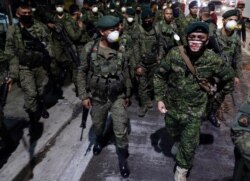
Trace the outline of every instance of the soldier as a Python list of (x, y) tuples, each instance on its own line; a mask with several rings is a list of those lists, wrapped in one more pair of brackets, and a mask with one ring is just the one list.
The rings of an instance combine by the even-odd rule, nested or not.
[(103, 13), (99, 11), (98, 6), (98, 2), (95, 0), (87, 0), (83, 2), (83, 8), (81, 9), (82, 15), (82, 20), (86, 26), (86, 31), (87, 29), (88, 34), (92, 39), (97, 32), (96, 25), (98, 20), (103, 16)]
[[(160, 112), (165, 114), (165, 122), (167, 131), (173, 138), (175, 142), (174, 146), (172, 148), (171, 153), (175, 155), (176, 161), (175, 181), (186, 181), (186, 176), (189, 169), (191, 169), (195, 151), (199, 143), (201, 118), (205, 110), (208, 98), (206, 94), (210, 93), (216, 95), (216, 99), (220, 102), (220, 95), (228, 94), (232, 90), (233, 84), (234, 70), (216, 54), (213, 51), (206, 49), (209, 31), (207, 24), (200, 22), (195, 22), (187, 27), (187, 38), (188, 46), (184, 48), (181, 46), (172, 48), (167, 55), (162, 59), (158, 70), (154, 76), (154, 82), (155, 98), (158, 103), (158, 109)], [(209, 82), (214, 77), (218, 77), (221, 81), (223, 87), (215, 92)], [(209, 85), (209, 89), (205, 88)]]
[(231, 135), (233, 142), (235, 145), (234, 151), (235, 159), (235, 163), (233, 177), (232, 181), (246, 181), (250, 179), (250, 97), (248, 97), (248, 101), (242, 105), (238, 112), (236, 120), (232, 126), (231, 129)]
[(36, 21), (32, 17), (32, 12), (30, 7), (26, 4), (22, 2), (16, 11), (16, 15), (19, 19), (19, 23), (9, 27), (6, 38), (5, 53), (11, 56), (10, 63), (14, 65), (15, 69), (10, 70), (10, 78), (15, 80), (19, 79), (22, 89), (24, 93), (24, 107), (29, 116), (30, 120), (30, 133), (31, 137), (35, 134), (37, 126), (41, 116), (44, 118), (48, 118), (49, 116), (43, 101), (44, 91), (45, 85), (47, 84), (48, 80), (47, 74), (43, 66), (49, 64), (47, 59), (44, 58), (44, 53), (50, 50), (49, 37), (43, 25)]
[(145, 8), (141, 14), (141, 18), (142, 22), (138, 29), (137, 33), (134, 33), (134, 38), (132, 37), (135, 42), (138, 46), (139, 51), (137, 54), (136, 62), (135, 73), (137, 77), (138, 85), (138, 91), (139, 101), (140, 107), (138, 111), (138, 116), (144, 117), (149, 108), (152, 108), (153, 104), (152, 102), (153, 96), (153, 76), (154, 72), (158, 65), (158, 58), (160, 50), (159, 37), (153, 25), (154, 19), (154, 15), (149, 8)]
[(240, 40), (242, 40), (242, 42), (241, 42), (243, 47), (244, 48), (245, 48), (246, 42), (246, 24), (245, 20), (246, 21), (243, 17), (242, 14), (244, 10), (245, 6), (245, 3), (242, 1), (238, 1), (237, 4), (237, 8), (239, 11), (239, 15), (238, 15), (239, 17), (237, 31), (237, 33), (240, 38)]
[(217, 26), (217, 18), (218, 20), (215, 9), (215, 4), (211, 1), (210, 3), (209, 1), (208, 7), (210, 12), (210, 16), (213, 23)]
[(175, 40), (174, 36), (179, 35), (177, 36), (182, 37), (185, 35), (182, 35), (180, 30), (178, 29), (176, 24), (173, 18), (173, 11), (171, 7), (167, 7), (163, 10), (163, 14), (164, 20), (162, 20), (155, 25), (157, 33), (158, 32), (159, 32), (162, 43), (163, 41), (163, 45), (165, 52), (166, 55), (168, 51), (175, 46), (176, 46), (180, 43), (179, 42)]
[(200, 18), (201, 21), (207, 23), (209, 27), (209, 36), (212, 36), (214, 32), (217, 28), (216, 24), (213, 23), (211, 19), (210, 12), (208, 7), (202, 7), (200, 10), (199, 14)]
[[(222, 15), (223, 19), (223, 25), (222, 29), (218, 29), (214, 34), (214, 36), (216, 40), (216, 44), (218, 45), (220, 52), (219, 52), (227, 63), (231, 64), (236, 74), (235, 78), (234, 79), (234, 83), (237, 87), (238, 86), (240, 82), (240, 73), (241, 75), (240, 68), (241, 64), (240, 45), (240, 41), (236, 31), (237, 22), (238, 18), (238, 10), (229, 10)], [(211, 101), (211, 102), (208, 106), (208, 118), (211, 123), (216, 127), (220, 127), (220, 122), (216, 117), (216, 113), (219, 108), (220, 108), (221, 104), (216, 101)]]
[[(93, 150), (93, 155), (99, 155), (105, 145), (103, 135), (105, 120), (110, 111), (113, 122), (113, 131), (114, 131), (121, 176), (125, 178), (129, 176), (129, 171), (127, 163), (127, 159), (129, 155), (128, 150), (128, 125), (127, 108), (131, 94), (131, 81), (129, 77), (129, 72), (126, 57), (123, 52), (118, 51), (120, 47), (118, 42), (119, 38), (119, 23), (120, 19), (117, 17), (106, 15), (99, 20), (97, 24), (101, 37), (94, 41), (87, 43), (80, 55), (81, 61), (81, 65), (79, 69), (77, 79), (79, 91), (79, 97), (82, 101), (82, 103), (85, 108), (89, 108), (92, 106), (91, 112), (96, 138)], [(83, 59), (87, 56), (87, 60)]]
[(192, 24), (190, 23), (195, 22), (199, 21), (198, 10), (199, 10), (198, 3), (197, 1), (192, 1), (189, 5), (189, 9), (190, 13), (186, 16), (187, 25)]

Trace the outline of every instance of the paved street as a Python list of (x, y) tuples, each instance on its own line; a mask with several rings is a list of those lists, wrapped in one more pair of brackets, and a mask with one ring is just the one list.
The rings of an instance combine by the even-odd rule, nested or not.
[[(13, 137), (17, 142), (10, 155), (6, 155), (7, 161), (1, 165), (0, 174), (0, 180), (5, 181), (16, 180), (53, 181), (57, 180), (64, 181), (76, 181), (80, 180), (85, 181), (117, 181), (121, 180), (140, 181), (173, 181), (173, 175), (174, 161), (170, 153), (172, 144), (164, 129), (163, 115), (156, 110), (156, 105), (150, 110), (144, 118), (137, 117), (137, 103), (133, 98), (131, 107), (129, 107), (129, 114), (131, 129), (129, 145), (130, 156), (128, 160), (131, 172), (129, 179), (122, 179), (119, 172), (117, 157), (115, 151), (115, 147), (112, 143), (105, 147), (100, 155), (93, 157), (92, 150), (87, 153), (88, 147), (92, 146), (93, 134), (90, 117), (88, 117), (87, 126), (83, 133), (83, 141), (79, 140), (81, 134), (81, 130), (79, 126), (81, 121), (81, 107), (80, 102), (75, 96), (72, 85), (64, 86), (64, 99), (59, 100), (56, 105), (49, 109), (50, 114), (50, 118), (46, 120), (42, 118), (43, 134), (37, 143), (30, 144), (29, 140), (27, 124), (27, 116), (23, 109), (23, 96), (20, 88), (15, 87), (9, 95), (7, 105), (5, 109), (6, 123), (11, 131)], [(243, 50), (244, 69), (240, 87), (236, 88), (233, 94), (236, 100), (236, 107), (233, 106), (231, 96), (227, 96), (225, 102), (228, 108), (228, 112), (223, 114), (224, 119), (220, 128), (216, 128), (206, 121), (202, 123), (201, 130), (201, 142), (196, 154), (194, 161), (194, 165), (189, 176), (188, 180), (195, 181), (228, 181), (232, 175), (234, 163), (233, 146), (230, 136), (230, 126), (234, 119), (235, 114), (241, 103), (246, 100), (247, 92), (250, 88), (250, 54), (247, 50)], [(250, 39), (248, 31), (248, 40)]]

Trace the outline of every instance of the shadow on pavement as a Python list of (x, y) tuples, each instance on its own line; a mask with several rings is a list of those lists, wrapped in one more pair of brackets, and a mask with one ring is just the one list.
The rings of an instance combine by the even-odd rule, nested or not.
[[(165, 128), (165, 127), (158, 130), (152, 134), (151, 134), (150, 138), (151, 140), (151, 144), (154, 148), (155, 151), (159, 153), (162, 152), (165, 156), (169, 157), (173, 157), (173, 155), (171, 153), (171, 149), (174, 143), (174, 141), (167, 132)], [(214, 140), (213, 135), (209, 134), (205, 134), (201, 133), (200, 136), (200, 145), (203, 144), (212, 144)]]
[(23, 129), (27, 127), (28, 127), (28, 122), (24, 118), (6, 117), (4, 121), (7, 129), (8, 130), (8, 134), (6, 139), (4, 142), (4, 146), (0, 151), (0, 168), (2, 168), (4, 164), (8, 161), (8, 159), (11, 155), (16, 149), (19, 144), (19, 143), (23, 136)]

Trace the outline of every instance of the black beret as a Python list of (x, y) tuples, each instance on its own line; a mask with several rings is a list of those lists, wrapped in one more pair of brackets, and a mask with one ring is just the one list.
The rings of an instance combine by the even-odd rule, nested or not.
[(196, 1), (191, 1), (193, 2), (189, 3), (189, 9), (193, 8), (195, 6), (199, 7), (198, 6), (198, 2)]
[(128, 15), (134, 16), (136, 12), (135, 9), (131, 8), (127, 8), (126, 13)]
[(193, 32), (202, 32), (208, 34), (209, 32), (209, 28), (207, 24), (208, 23), (202, 22), (198, 21), (200, 22), (194, 22), (188, 25), (188, 27), (186, 29), (186, 33), (189, 34)]
[(102, 29), (108, 29), (114, 27), (119, 24), (120, 20), (120, 19), (121, 18), (110, 15), (106, 15), (102, 17), (98, 20), (97, 24), (97, 28)]
[(147, 8), (143, 9), (143, 10), (141, 14), (141, 19), (143, 20), (149, 18), (154, 17), (154, 13), (152, 12), (150, 8)]
[(238, 10), (236, 9), (232, 9), (234, 10), (229, 10), (227, 11), (222, 15), (223, 19), (227, 19), (229, 17), (234, 16), (238, 16)]

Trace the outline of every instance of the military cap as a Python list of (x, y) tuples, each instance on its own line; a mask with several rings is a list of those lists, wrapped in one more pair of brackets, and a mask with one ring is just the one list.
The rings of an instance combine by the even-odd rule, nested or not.
[(64, 5), (64, 0), (56, 0), (55, 3), (55, 5)]
[(196, 1), (191, 1), (193, 2), (189, 3), (189, 9), (190, 9), (196, 6), (198, 7), (198, 2)]
[(127, 8), (126, 13), (128, 15), (134, 16), (136, 12), (134, 8)]
[(154, 13), (152, 12), (150, 8), (147, 8), (143, 9), (143, 10), (141, 14), (141, 19), (143, 20), (149, 18), (154, 17)]
[(227, 19), (229, 17), (234, 16), (238, 16), (238, 10), (236, 9), (232, 9), (234, 10), (229, 10), (227, 11), (222, 15), (223, 19)]
[(72, 15), (76, 12), (80, 11), (79, 6), (75, 4), (71, 4), (73, 5), (70, 5), (69, 9), (69, 13)]
[(186, 29), (186, 33), (189, 34), (193, 32), (202, 32), (207, 34), (209, 33), (209, 29), (208, 25), (204, 22), (194, 22), (190, 24), (189, 24), (187, 28)]
[(102, 29), (108, 29), (114, 27), (119, 24), (120, 20), (120, 19), (121, 18), (110, 15), (106, 15), (102, 17), (98, 20), (97, 24), (97, 28)]

